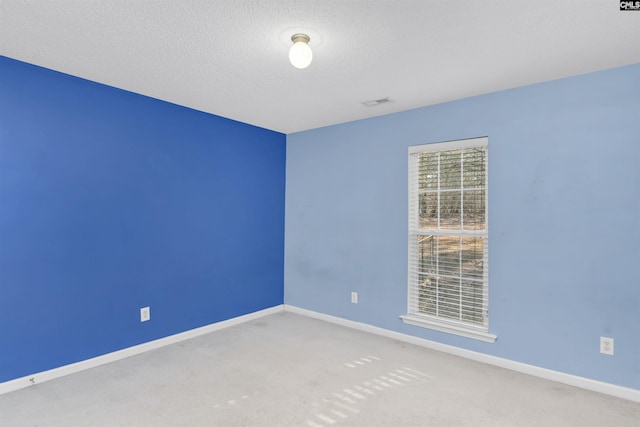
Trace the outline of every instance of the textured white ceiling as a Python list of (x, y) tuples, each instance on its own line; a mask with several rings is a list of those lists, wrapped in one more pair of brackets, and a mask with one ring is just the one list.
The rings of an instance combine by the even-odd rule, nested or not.
[[(207, 112), (286, 133), (360, 119), (577, 74), (640, 62), (640, 12), (620, 12), (618, 0), (444, 0), (440, 1), (382, 0), (209, 0), (0, 0), (0, 54), (6, 56)], [(300, 71), (288, 64), (289, 37), (295, 32), (309, 32), (315, 59), (309, 68)], [(366, 108), (361, 102), (390, 96), (394, 102)]]

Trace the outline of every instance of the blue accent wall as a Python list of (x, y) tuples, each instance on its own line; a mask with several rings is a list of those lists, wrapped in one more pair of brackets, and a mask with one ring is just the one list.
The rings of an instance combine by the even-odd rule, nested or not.
[[(640, 63), (630, 66), (588, 74), (374, 118), (288, 135), (285, 258), (285, 303), (296, 306), (499, 357), (640, 390), (640, 282), (636, 267), (640, 260)], [(404, 324), (398, 316), (406, 313), (407, 261), (407, 146), (483, 136), (489, 137), (489, 231), (490, 329), (499, 339), (492, 344)], [(599, 336), (615, 338), (615, 357), (599, 354)], [(359, 292), (358, 305), (350, 303), (350, 291)]]
[[(283, 303), (284, 210), (286, 135), (101, 85), (0, 56), (0, 344), (0, 382), (64, 365)], [(139, 322), (139, 308), (151, 306), (151, 322)]]

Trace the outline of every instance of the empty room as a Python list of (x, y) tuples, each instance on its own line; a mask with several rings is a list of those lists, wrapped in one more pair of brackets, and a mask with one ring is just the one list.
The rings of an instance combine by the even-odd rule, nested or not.
[(227, 1), (0, 0), (0, 427), (234, 426), (640, 426), (640, 286), (635, 269), (640, 259), (640, 2), (613, 0), (574, 1), (249, 0)]

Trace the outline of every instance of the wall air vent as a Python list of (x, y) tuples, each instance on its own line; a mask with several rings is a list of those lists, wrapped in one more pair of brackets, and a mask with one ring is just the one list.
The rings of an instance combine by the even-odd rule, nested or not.
[(389, 97), (379, 99), (362, 102), (363, 106), (371, 107), (386, 103), (393, 102)]

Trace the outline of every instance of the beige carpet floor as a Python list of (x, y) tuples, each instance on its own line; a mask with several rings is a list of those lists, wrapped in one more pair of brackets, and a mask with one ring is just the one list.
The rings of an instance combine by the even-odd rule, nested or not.
[(147, 426), (157, 427), (198, 426), (304, 426), (308, 427), (375, 426), (492, 426), (595, 426), (640, 426), (640, 404), (548, 381), (294, 314), (283, 312), (89, 370), (0, 396), (0, 427), (86, 427)]

